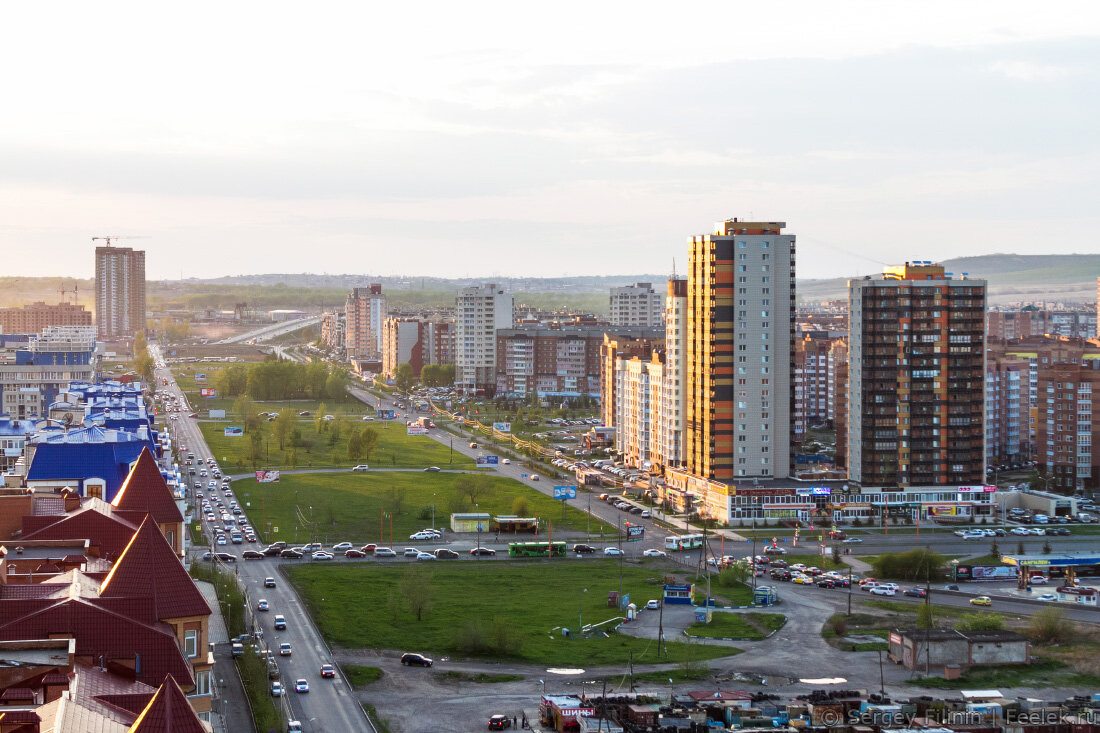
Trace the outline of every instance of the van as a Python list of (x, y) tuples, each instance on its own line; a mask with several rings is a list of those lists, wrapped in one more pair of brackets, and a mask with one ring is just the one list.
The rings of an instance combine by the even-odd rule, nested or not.
[(243, 655), (244, 651), (244, 647), (242, 643), (237, 642), (232, 644), (232, 657), (239, 657)]

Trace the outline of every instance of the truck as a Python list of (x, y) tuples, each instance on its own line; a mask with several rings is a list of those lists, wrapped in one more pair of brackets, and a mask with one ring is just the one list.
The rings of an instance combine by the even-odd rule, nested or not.
[(425, 428), (435, 428), (436, 426), (428, 416), (422, 416), (417, 419), (417, 424)]

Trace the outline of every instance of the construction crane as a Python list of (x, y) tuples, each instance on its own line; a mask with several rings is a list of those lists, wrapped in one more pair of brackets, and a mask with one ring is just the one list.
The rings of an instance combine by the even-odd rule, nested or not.
[(131, 236), (109, 235), (104, 236), (95, 236), (91, 238), (93, 242), (99, 240), (104, 240), (107, 247), (110, 247), (113, 240), (124, 239), (138, 239), (149, 238), (144, 236)]

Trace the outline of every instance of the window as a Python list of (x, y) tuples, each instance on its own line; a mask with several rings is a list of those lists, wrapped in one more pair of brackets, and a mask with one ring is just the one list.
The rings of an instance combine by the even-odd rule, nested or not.
[(184, 652), (186, 657), (193, 658), (198, 655), (197, 645), (198, 637), (198, 630), (185, 630), (184, 635)]

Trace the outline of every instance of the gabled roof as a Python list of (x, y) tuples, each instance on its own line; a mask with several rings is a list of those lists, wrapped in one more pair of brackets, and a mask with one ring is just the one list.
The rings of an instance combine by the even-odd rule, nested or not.
[(199, 718), (179, 686), (172, 677), (168, 677), (129, 729), (129, 733), (208, 733), (209, 729)]
[[(90, 539), (93, 547), (98, 547), (101, 557), (112, 560), (118, 557), (131, 539), (140, 523), (140, 519), (129, 520), (115, 513), (111, 506), (97, 499), (91, 499), (84, 502), (80, 509), (65, 515), (60, 515), (48, 525), (31, 528), (29, 518), (24, 517), (24, 540), (43, 540), (47, 539), (70, 540), (75, 538)], [(34, 517), (35, 520), (49, 521), (47, 517)]]
[(152, 517), (147, 516), (98, 590), (101, 598), (152, 598), (157, 618), (162, 619), (209, 615), (211, 611), (201, 593), (179, 559), (158, 528)]
[(148, 448), (143, 448), (136, 462), (110, 505), (127, 514), (135, 512), (142, 516), (149, 514), (159, 523), (183, 522), (183, 518), (172, 494)]

